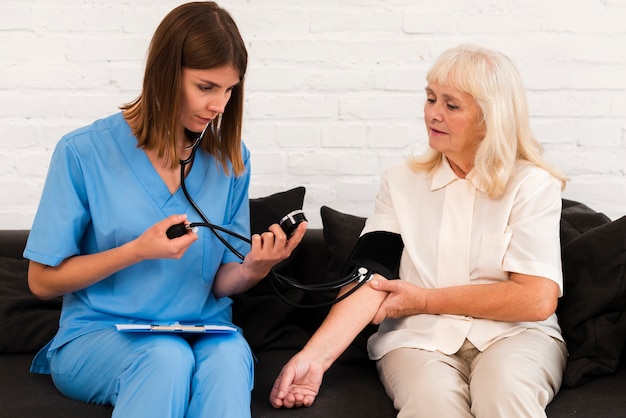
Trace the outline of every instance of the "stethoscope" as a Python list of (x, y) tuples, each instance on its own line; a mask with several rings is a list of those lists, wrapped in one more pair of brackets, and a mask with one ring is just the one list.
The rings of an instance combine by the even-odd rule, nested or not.
[[(347, 276), (332, 282), (305, 285), (276, 273), (272, 267), (268, 276), (271, 284), (277, 296), (286, 303), (297, 308), (317, 308), (329, 306), (346, 298), (356, 291), (372, 277), (373, 272), (364, 267), (360, 267)], [(192, 150), (188, 158), (179, 160), (181, 188), (185, 197), (203, 222), (183, 223), (172, 226), (167, 231), (168, 238), (173, 239), (185, 234), (194, 228), (201, 227), (206, 227), (236, 256), (243, 261), (245, 257), (224, 238), (221, 233), (227, 234), (247, 243), (252, 244), (250, 239), (226, 228), (213, 224), (198, 206), (189, 193), (185, 182), (187, 165), (193, 164), (197, 150), (210, 125), (215, 137), (219, 137), (221, 125), (221, 113), (217, 118), (217, 127), (215, 127), (213, 121), (209, 122), (191, 145), (185, 148)], [(314, 304), (300, 304), (292, 301), (283, 295), (277, 285), (309, 292), (326, 292), (339, 289), (351, 283), (357, 283), (354, 287), (339, 297), (328, 301)], [(297, 210), (287, 214), (278, 223), (289, 238), (295, 231), (300, 223), (307, 220), (302, 210)]]

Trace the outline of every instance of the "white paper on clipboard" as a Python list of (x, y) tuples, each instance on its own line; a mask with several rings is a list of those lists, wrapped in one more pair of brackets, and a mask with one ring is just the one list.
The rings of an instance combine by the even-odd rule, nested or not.
[(115, 324), (117, 331), (124, 332), (165, 332), (182, 333), (186, 332), (197, 333), (228, 333), (238, 331), (235, 327), (224, 325), (192, 324), (180, 324), (176, 323), (172, 324), (143, 324), (131, 323), (129, 324)]

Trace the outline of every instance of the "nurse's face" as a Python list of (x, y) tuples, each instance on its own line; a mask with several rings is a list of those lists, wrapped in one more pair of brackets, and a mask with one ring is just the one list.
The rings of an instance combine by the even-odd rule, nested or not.
[(182, 92), (183, 100), (180, 118), (181, 132), (184, 127), (193, 132), (201, 132), (207, 124), (223, 112), (231, 96), (233, 89), (240, 82), (238, 70), (231, 66), (226, 66), (208, 69), (193, 69), (182, 67)]

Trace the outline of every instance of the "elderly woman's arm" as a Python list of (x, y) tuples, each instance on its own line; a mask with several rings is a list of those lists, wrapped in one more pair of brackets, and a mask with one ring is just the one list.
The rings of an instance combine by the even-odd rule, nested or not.
[(475, 284), (434, 289), (424, 289), (408, 282), (399, 280), (389, 281), (373, 280), (370, 285), (375, 289), (389, 293), (373, 319), (373, 323), (379, 323), (386, 318), (396, 318), (423, 313), (432, 314), (452, 314), (503, 321), (516, 322), (541, 321), (546, 319), (555, 312), (560, 291), (557, 283), (546, 278), (515, 273), (511, 273), (510, 280), (491, 284)]
[[(332, 307), (327, 317), (302, 350), (293, 357), (282, 369), (274, 384), (270, 394), (270, 403), (277, 408), (284, 407), (288, 408), (305, 406), (309, 406), (313, 403), (321, 385), (323, 375), (333, 363), (345, 350), (358, 334), (363, 329), (369, 324), (388, 293), (375, 290), (367, 283), (354, 293)], [(381, 276), (375, 275), (373, 280), (381, 283), (387, 280)], [(341, 291), (345, 293), (351, 287), (347, 287)]]

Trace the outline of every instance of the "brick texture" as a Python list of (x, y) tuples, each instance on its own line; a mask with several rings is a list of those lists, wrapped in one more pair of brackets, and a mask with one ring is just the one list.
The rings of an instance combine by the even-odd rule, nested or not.
[[(253, 154), (252, 198), (299, 185), (307, 187), (305, 210), (313, 226), (320, 226), (319, 207), (324, 205), (365, 217), (372, 211), (380, 174), (386, 167), (423, 150), (426, 140), (422, 117), (426, 71), (440, 51), (460, 43), (473, 42), (506, 52), (516, 63), (527, 86), (533, 129), (545, 148), (547, 159), (572, 178), (563, 197), (581, 201), (614, 219), (626, 214), (626, 4), (623, 0), (534, 0), (506, 2), (498, 0), (225, 0), (219, 3), (230, 11), (239, 26), (249, 50), (244, 138)], [(133, 99), (139, 91), (147, 47), (157, 23), (181, 1), (119, 0), (0, 0), (0, 190), (0, 228), (30, 228), (54, 145), (65, 132), (117, 111), (118, 106)]]

